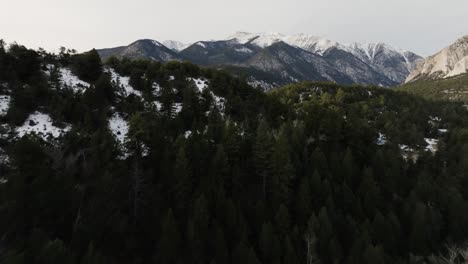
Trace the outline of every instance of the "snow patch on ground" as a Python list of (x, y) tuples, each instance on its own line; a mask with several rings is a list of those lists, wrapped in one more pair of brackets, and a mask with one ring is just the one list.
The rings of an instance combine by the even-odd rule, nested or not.
[(200, 78), (189, 78), (187, 79), (193, 82), (194, 82), (198, 89), (200, 93), (204, 91), (203, 90), (207, 88), (208, 86), (208, 81)]
[(183, 107), (183, 104), (181, 103), (175, 103), (174, 105), (175, 113), (177, 114), (181, 112)]
[(131, 77), (121, 76), (115, 72), (115, 70), (111, 68), (108, 68), (107, 71), (110, 74), (112, 82), (122, 88), (124, 93), (123, 96), (129, 96), (133, 94), (140, 97), (143, 95), (140, 91), (136, 90), (129, 84), (130, 78)]
[(118, 141), (120, 144), (124, 144), (129, 130), (129, 126), (127, 121), (123, 119), (123, 118), (120, 114), (116, 113), (114, 113), (112, 117), (109, 120), (109, 128), (114, 136)]
[(154, 101), (153, 103), (152, 101), (153, 106), (155, 107), (157, 111), (161, 111), (162, 107), (162, 103), (158, 101)]
[(70, 125), (67, 125), (63, 128), (56, 127), (53, 123), (53, 121), (49, 115), (36, 111), (28, 117), (22, 126), (16, 128), (16, 132), (18, 135), (18, 137), (22, 137), (27, 134), (34, 133), (42, 138), (46, 141), (51, 135), (53, 138), (57, 138), (61, 136), (70, 131), (71, 127)]
[(380, 146), (385, 145), (387, 142), (386, 136), (383, 134), (379, 132), (379, 136), (377, 140), (376, 144)]
[(437, 152), (438, 148), (438, 139), (426, 138), (425, 139), (426, 143), (428, 144), (425, 149), (427, 151), (429, 151), (434, 154), (435, 153)]
[(212, 92), (211, 91), (211, 96), (213, 97), (215, 105), (221, 113), (223, 113), (225, 109), (225, 98), (217, 96)]
[(0, 116), (3, 116), (7, 114), (11, 100), (11, 97), (8, 95), (0, 95)]
[(161, 91), (162, 87), (156, 82), (153, 82), (152, 87), (152, 92), (154, 96), (159, 96), (161, 95)]
[(418, 155), (416, 154), (415, 153), (413, 148), (409, 147), (409, 146), (404, 144), (400, 144), (399, 146), (402, 153), (401, 153), (403, 158), (406, 160), (411, 159), (414, 161), (417, 160)]
[(448, 129), (438, 129), (438, 132), (442, 134), (444, 134), (448, 132)]
[(60, 73), (60, 82), (63, 87), (71, 89), (76, 93), (81, 92), (81, 93), (85, 91), (86, 89), (90, 87), (90, 84), (81, 80), (75, 75), (72, 73), (70, 69), (66, 68), (61, 68), (59, 69)]

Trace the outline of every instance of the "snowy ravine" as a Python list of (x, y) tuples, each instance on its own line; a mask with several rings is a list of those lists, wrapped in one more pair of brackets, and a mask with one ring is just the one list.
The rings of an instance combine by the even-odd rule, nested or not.
[(80, 80), (77, 76), (72, 73), (70, 69), (66, 68), (60, 68), (59, 70), (61, 75), (60, 80), (61, 84), (64, 88), (68, 88), (73, 90), (76, 93), (81, 92), (79, 93), (83, 93), (86, 89), (90, 87), (90, 84), (84, 81)]
[(18, 136), (18, 137), (22, 137), (27, 134), (34, 133), (42, 138), (46, 141), (49, 137), (56, 138), (61, 136), (70, 131), (71, 127), (70, 125), (66, 125), (62, 128), (56, 127), (53, 123), (53, 121), (49, 115), (36, 111), (28, 117), (22, 126), (16, 128), (15, 130)]
[[(127, 142), (127, 138), (129, 130), (129, 125), (127, 121), (123, 118), (121, 114), (115, 113), (108, 119), (108, 125), (109, 129), (119, 144), (119, 148), (121, 152), (121, 155), (119, 155), (119, 159), (125, 159), (129, 157), (131, 153), (125, 144)], [(149, 152), (149, 148), (143, 144), (140, 145), (141, 155), (143, 156), (147, 156)]]
[(110, 75), (111, 79), (113, 83), (120, 86), (123, 90), (122, 93), (125, 93), (121, 95), (125, 97), (133, 94), (140, 97), (143, 95), (140, 91), (136, 90), (129, 84), (130, 78), (131, 77), (121, 76), (115, 72), (115, 70), (111, 68), (106, 68), (106, 73), (107, 71)]

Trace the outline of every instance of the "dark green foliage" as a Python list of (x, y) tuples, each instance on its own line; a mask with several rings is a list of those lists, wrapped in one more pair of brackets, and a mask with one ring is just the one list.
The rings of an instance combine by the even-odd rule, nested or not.
[[(3, 152), (9, 156), (9, 163), (0, 163), (0, 262), (7, 263), (304, 263), (410, 263), (412, 256), (427, 256), (441, 252), (447, 242), (462, 244), (468, 240), (468, 116), (466, 110), (458, 104), (431, 102), (404, 93), (370, 87), (342, 87), (334, 84), (304, 83), (282, 88), (270, 93), (263, 93), (224, 72), (200, 68), (190, 63), (135, 61), (111, 58), (106, 65), (127, 78), (143, 96), (121, 94), (122, 88), (106, 74), (93, 51), (81, 55), (65, 49), (57, 56), (28, 50), (19, 46), (8, 49), (0, 44), (0, 53), (1, 81), (7, 83), (8, 89), (0, 88), (0, 93), (10, 93), (13, 99), (7, 116), (0, 118), (0, 124), (21, 125), (30, 113), (39, 110), (49, 114), (58, 123), (68, 123), (74, 128), (61, 139), (46, 141), (31, 135), (20, 139), (0, 137), (0, 162)], [(57, 75), (59, 67), (69, 67), (92, 86), (82, 93), (75, 93), (61, 86)], [(130, 128), (125, 144), (119, 144), (108, 129), (108, 118), (117, 112), (129, 122)], [(438, 151), (434, 154), (424, 151), (426, 138), (439, 138)], [(205, 78), (210, 85), (202, 92), (187, 78)], [(411, 146), (414, 159), (402, 157), (401, 144)], [(45, 74), (45, 63), (54, 65), (56, 73)], [(386, 144), (377, 144), (379, 133), (386, 134)], [(224, 108), (215, 105), (218, 98), (224, 99)], [(441, 117), (437, 124), (430, 123), (431, 117)], [(438, 128), (448, 128), (448, 133), (439, 132)], [(7, 128), (0, 126), (0, 135)]]
[(96, 50), (92, 48), (92, 50), (85, 53), (74, 55), (71, 58), (72, 68), (77, 75), (79, 77), (84, 80), (89, 82), (93, 82), (97, 80), (101, 76), (102, 72), (102, 66), (100, 57)]
[(468, 74), (464, 74), (457, 76), (436, 80), (427, 80), (423, 79), (408, 83), (401, 86), (397, 88), (397, 89), (426, 98), (432, 100), (441, 100), (463, 102), (468, 102), (468, 97), (466, 92), (468, 89)]

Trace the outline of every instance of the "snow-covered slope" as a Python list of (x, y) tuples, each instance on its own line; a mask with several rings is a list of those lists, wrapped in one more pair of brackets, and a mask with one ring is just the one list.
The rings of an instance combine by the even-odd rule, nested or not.
[(396, 48), (384, 43), (355, 43), (342, 45), (338, 47), (349, 52), (370, 65), (376, 70), (395, 82), (402, 83), (413, 69), (414, 69), (417, 63), (423, 59), (421, 57), (411, 52)]
[(119, 114), (118, 113), (114, 113), (114, 115), (110, 118), (109, 119), (109, 129), (120, 144), (124, 144), (129, 130), (129, 126), (127, 121)]
[(440, 79), (454, 76), (466, 73), (468, 72), (468, 35), (459, 39), (453, 44), (445, 48), (434, 55), (429, 57), (417, 65), (414, 71), (407, 78), (406, 83), (420, 79)]
[(111, 81), (116, 85), (121, 88), (119, 92), (120, 95), (125, 97), (130, 95), (133, 94), (140, 97), (143, 95), (140, 91), (136, 90), (129, 84), (130, 80), (130, 77), (122, 76), (115, 72), (115, 70), (111, 68), (106, 68), (106, 71), (110, 74), (111, 78)]
[(71, 129), (71, 125), (65, 125), (61, 128), (54, 125), (54, 122), (51, 117), (47, 114), (42, 113), (38, 111), (36, 111), (29, 116), (22, 126), (16, 128), (16, 132), (18, 135), (18, 137), (22, 137), (27, 134), (34, 133), (39, 136), (46, 140), (50, 137), (57, 138), (61, 136), (67, 132)]
[(63, 88), (71, 89), (76, 93), (80, 92), (84, 92), (86, 89), (90, 87), (90, 84), (84, 81), (80, 80), (77, 76), (72, 73), (70, 69), (66, 68), (61, 68), (59, 69), (60, 75), (60, 81)]

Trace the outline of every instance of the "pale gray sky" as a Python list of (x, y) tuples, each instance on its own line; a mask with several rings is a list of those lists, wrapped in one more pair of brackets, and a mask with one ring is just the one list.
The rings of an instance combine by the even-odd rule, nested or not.
[(83, 51), (93, 48), (102, 48), (128, 44), (140, 38), (150, 38), (162, 41), (168, 39), (172, 39), (186, 42), (224, 38), (236, 31), (261, 32), (280, 32), (286, 34), (305, 33), (323, 36), (341, 42), (383, 42), (424, 55), (429, 55), (452, 43), (456, 39), (468, 33), (468, 0), (285, 0), (101, 0), (0, 0), (0, 37), (9, 42), (15, 41), (33, 48), (42, 47), (51, 50), (57, 50), (61, 45)]

